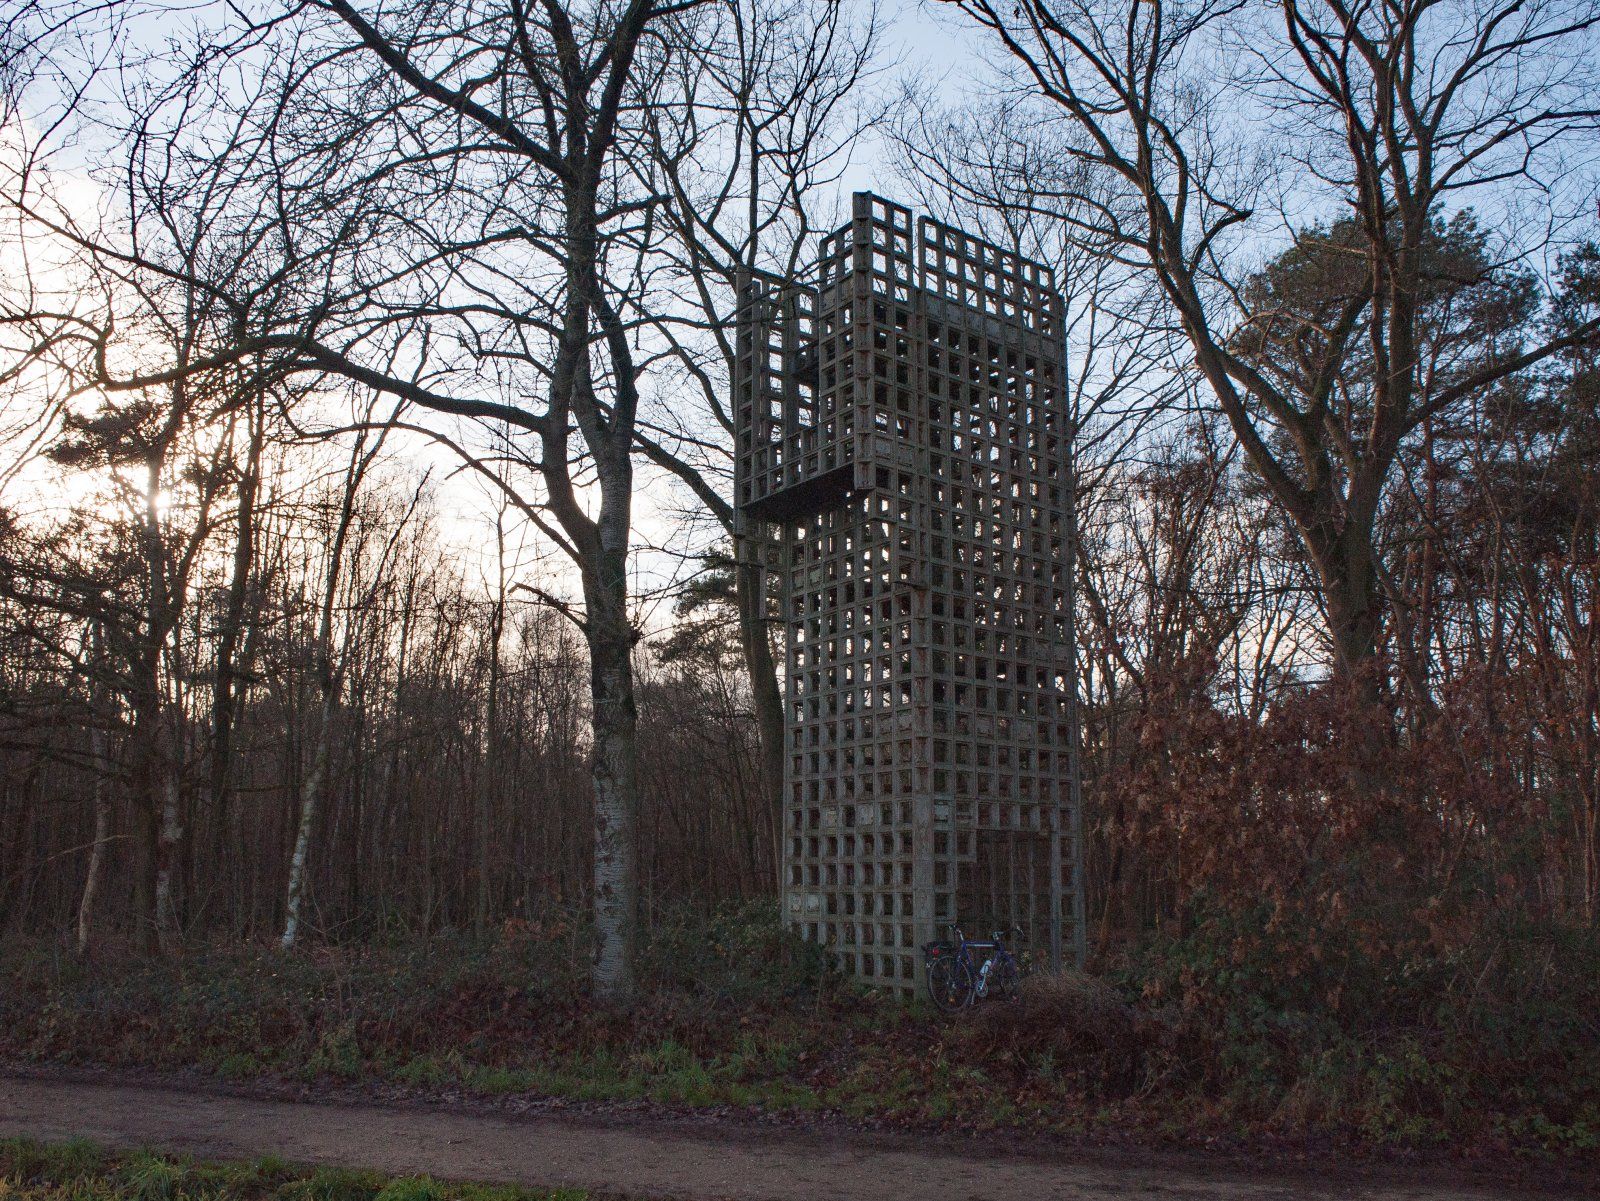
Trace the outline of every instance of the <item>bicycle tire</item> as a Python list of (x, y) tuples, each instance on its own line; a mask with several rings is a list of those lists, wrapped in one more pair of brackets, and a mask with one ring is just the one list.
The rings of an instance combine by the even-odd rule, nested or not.
[(935, 1008), (942, 1013), (950, 1014), (958, 1012), (972, 1003), (976, 984), (969, 966), (963, 959), (955, 956), (943, 956), (929, 961), (926, 974), (930, 998)]
[(1014, 958), (1007, 955), (991, 968), (988, 990), (988, 995), (1004, 1001), (1014, 1001), (1019, 999), (1021, 994), (1021, 978), (1019, 966)]

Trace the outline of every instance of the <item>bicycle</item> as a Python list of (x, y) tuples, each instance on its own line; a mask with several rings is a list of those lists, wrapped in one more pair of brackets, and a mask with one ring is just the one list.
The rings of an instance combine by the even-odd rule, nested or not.
[[(1005, 931), (994, 931), (987, 941), (969, 941), (958, 927), (952, 927), (953, 940), (931, 942), (925, 945), (926, 976), (930, 997), (936, 1009), (945, 1014), (958, 1012), (980, 998), (995, 997), (1005, 1000), (1015, 1000), (1020, 994), (1020, 966), (1005, 944)], [(980, 964), (975, 953), (985, 955)]]

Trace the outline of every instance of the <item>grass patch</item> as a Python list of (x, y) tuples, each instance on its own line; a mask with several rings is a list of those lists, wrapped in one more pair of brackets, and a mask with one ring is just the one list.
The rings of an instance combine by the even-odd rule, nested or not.
[(0, 1197), (22, 1201), (586, 1201), (588, 1194), (580, 1190), (529, 1190), (511, 1186), (436, 1181), (428, 1177), (387, 1177), (380, 1173), (330, 1168), (298, 1170), (270, 1157), (244, 1163), (209, 1163), (142, 1152), (116, 1154), (81, 1141), (58, 1144), (13, 1139), (0, 1141)]

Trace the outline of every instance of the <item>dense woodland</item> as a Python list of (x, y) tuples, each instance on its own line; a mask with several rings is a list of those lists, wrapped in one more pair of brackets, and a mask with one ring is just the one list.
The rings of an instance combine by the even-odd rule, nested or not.
[(1600, 253), (1595, 244), (1597, 9), (1592, 3), (1189, 4), (960, 0), (926, 12), (989, 50), (970, 98), (920, 82), (869, 5), (751, 0), (465, 0), (405, 6), (327, 1), (188, 13), (203, 38), (149, 28), (161, 4), (23, 4), (5, 26), (5, 279), (0, 302), (6, 469), (0, 537), (0, 933), (100, 952), (174, 955), (210, 941), (349, 942), (576, 917), (595, 928), (598, 987), (626, 992), (632, 928), (666, 907), (774, 894), (781, 626), (759, 579), (730, 556), (728, 377), (734, 280), (744, 266), (793, 273), (869, 157), (877, 187), (1058, 265), (1068, 295), (1076, 436), (1076, 578), (1091, 971), (1134, 971), (1147, 995), (1332, 1008), (1556, 995), (1593, 963), (1600, 926)]

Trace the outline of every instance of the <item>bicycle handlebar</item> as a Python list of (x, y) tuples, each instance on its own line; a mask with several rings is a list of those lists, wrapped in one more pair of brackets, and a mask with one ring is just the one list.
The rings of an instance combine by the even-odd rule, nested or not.
[(972, 945), (992, 945), (1003, 946), (1007, 935), (1013, 931), (1009, 929), (1001, 929), (992, 931), (986, 944), (967, 939), (958, 925), (952, 924), (948, 927), (957, 943), (968, 943)]

